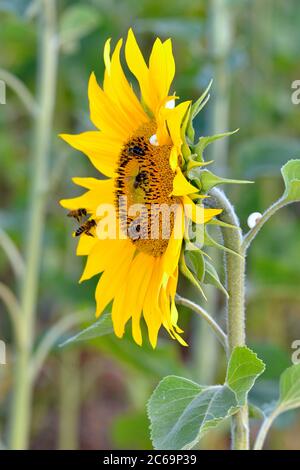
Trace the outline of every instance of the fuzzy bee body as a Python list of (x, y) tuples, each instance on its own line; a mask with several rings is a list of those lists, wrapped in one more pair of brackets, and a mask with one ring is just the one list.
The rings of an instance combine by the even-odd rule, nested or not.
[(145, 171), (141, 171), (135, 177), (134, 182), (133, 184), (135, 190), (147, 182), (147, 172)]
[(87, 210), (84, 208), (80, 208), (76, 210), (71, 210), (67, 215), (68, 217), (72, 217), (76, 219), (79, 223), (82, 219), (82, 218), (86, 216), (87, 214)]
[(133, 145), (129, 147), (128, 152), (130, 156), (144, 156), (145, 154), (145, 153), (144, 149), (137, 145)]
[(83, 224), (75, 231), (75, 235), (76, 237), (82, 235), (83, 233), (89, 236), (93, 236), (93, 235), (90, 231), (91, 229), (97, 225), (95, 220), (93, 219), (89, 219), (91, 220), (88, 220)]

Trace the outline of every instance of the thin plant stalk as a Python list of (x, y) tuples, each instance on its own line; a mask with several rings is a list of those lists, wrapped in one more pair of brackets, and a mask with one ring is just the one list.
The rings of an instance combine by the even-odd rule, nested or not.
[[(227, 289), (229, 296), (227, 306), (227, 332), (229, 352), (230, 355), (236, 346), (245, 346), (245, 252), (243, 246), (243, 239), (239, 221), (236, 215), (233, 207), (223, 192), (214, 188), (210, 193), (216, 198), (218, 207), (222, 208), (223, 212), (220, 217), (226, 223), (236, 226), (238, 230), (231, 228), (223, 228), (222, 230), (224, 241), (224, 246), (232, 250), (237, 254), (226, 253), (225, 258), (227, 282)], [(232, 417), (232, 448), (236, 450), (249, 450), (249, 418), (247, 401), (244, 406)]]
[(80, 393), (80, 354), (78, 350), (73, 349), (69, 350), (65, 350), (60, 356), (61, 361), (59, 371), (59, 433), (58, 446), (60, 450), (75, 450), (79, 448), (79, 427), (80, 405), (81, 400)]
[(30, 365), (33, 346), (36, 317), (37, 296), (44, 227), (48, 173), (48, 164), (56, 87), (57, 69), (57, 58), (58, 54), (56, 30), (56, 0), (43, 0), (41, 11), (41, 44), (39, 54), (39, 63), (38, 78), (39, 94), (38, 105), (40, 112), (35, 121), (33, 148), (32, 177), (31, 197), (29, 210), (26, 251), (26, 267), (21, 286), (21, 316), (20, 320), (22, 334), (21, 343), (18, 347), (15, 366), (14, 393), (12, 404), (10, 430), (10, 448), (15, 449), (28, 449), (31, 416), (33, 380), (31, 380)]

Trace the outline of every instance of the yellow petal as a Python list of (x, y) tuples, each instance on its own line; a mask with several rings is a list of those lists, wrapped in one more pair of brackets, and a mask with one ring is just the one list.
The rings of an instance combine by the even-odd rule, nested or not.
[(113, 102), (104, 92), (98, 84), (94, 73), (92, 73), (89, 80), (88, 91), (90, 110), (90, 114), (91, 120), (96, 127), (106, 133), (106, 135), (123, 142), (126, 142), (132, 131), (130, 124), (127, 120), (125, 120), (117, 113), (113, 113), (114, 106)]
[(115, 333), (118, 337), (122, 337), (124, 333), (125, 325), (129, 318), (132, 317), (132, 331), (135, 342), (140, 345), (142, 344), (142, 338), (140, 326), (140, 318), (145, 295), (148, 288), (149, 280), (151, 276), (153, 265), (153, 258), (142, 253), (138, 253), (133, 260), (129, 270), (126, 284), (124, 287), (125, 292), (123, 300), (124, 304), (122, 309), (117, 306), (113, 311), (113, 320)]
[(164, 272), (170, 276), (172, 276), (178, 264), (184, 231), (185, 226), (184, 221), (183, 212), (183, 208), (179, 205), (175, 218), (174, 224), (174, 228), (172, 233), (166, 250), (163, 256), (163, 268)]
[(106, 42), (105, 41), (104, 52), (104, 56), (103, 54), (104, 59), (105, 67), (109, 75), (110, 75), (111, 62), (110, 59), (110, 48), (111, 38), (108, 38)]
[(173, 190), (171, 194), (171, 195), (178, 196), (182, 196), (198, 192), (200, 190), (191, 184), (190, 184), (184, 176), (180, 168), (178, 166), (173, 182)]
[(111, 264), (117, 263), (121, 253), (126, 249), (127, 244), (127, 240), (109, 240), (111, 239), (100, 240), (94, 237), (97, 241), (90, 252), (87, 259), (86, 263), (85, 268), (79, 282), (82, 282), (102, 272)]
[(149, 285), (152, 275), (154, 267), (154, 258), (150, 256), (140, 253), (141, 257), (140, 283), (139, 286), (140, 286), (137, 293), (137, 299), (135, 308), (132, 309), (132, 334), (134, 339), (138, 344), (142, 344), (141, 332), (140, 325), (140, 319), (145, 299), (146, 294), (149, 289)]
[(190, 105), (191, 101), (187, 101), (181, 103), (173, 109), (169, 111), (167, 117), (167, 121), (168, 127), (173, 144), (180, 150), (182, 144), (181, 127), (182, 122), (185, 115)]
[(148, 329), (148, 333), (150, 342), (153, 348), (157, 347), (156, 346), (158, 333), (160, 327), (162, 323), (162, 313), (159, 307), (159, 295), (162, 283), (163, 271), (163, 262), (161, 258), (156, 258), (154, 261), (154, 265), (152, 274), (148, 290), (146, 294), (143, 310), (143, 315), (145, 319)]
[(130, 70), (136, 78), (138, 80), (142, 96), (145, 102), (151, 110), (155, 112), (156, 102), (152, 103), (152, 94), (150, 86), (149, 77), (149, 72), (143, 56), (138, 45), (134, 35), (132, 29), (129, 29), (126, 43), (125, 47), (125, 51), (126, 61)]
[[(66, 199), (61, 200), (60, 203), (62, 206), (70, 210), (75, 210), (81, 208), (85, 208), (89, 213), (96, 214), (99, 205), (104, 204), (114, 204), (114, 179), (99, 180), (92, 178), (88, 178), (89, 180), (93, 180), (94, 187), (85, 193), (80, 196), (74, 198)], [(80, 177), (79, 179), (75, 179), (75, 181), (81, 180)], [(86, 183), (87, 178), (84, 178), (85, 182)]]
[(97, 305), (96, 317), (99, 316), (107, 305), (121, 288), (126, 281), (129, 269), (135, 251), (135, 247), (128, 239), (126, 247), (119, 256), (114, 256), (113, 262), (107, 268), (103, 273), (98, 283), (95, 294)]
[(156, 98), (156, 108), (160, 105), (169, 94), (169, 90), (175, 74), (175, 64), (172, 51), (172, 44), (170, 38), (163, 44), (158, 37), (153, 46), (149, 62), (149, 70), (150, 84), (153, 95), (155, 92)]
[(195, 223), (198, 224), (203, 224), (207, 222), (213, 218), (215, 216), (221, 213), (223, 211), (220, 209), (211, 209), (205, 208), (201, 205), (197, 205), (193, 202), (191, 198), (190, 198), (186, 196), (183, 197), (184, 205), (185, 215)]
[(178, 165), (178, 154), (177, 150), (175, 146), (173, 146), (171, 150), (170, 155), (169, 161), (171, 169), (174, 171), (175, 171)]
[(77, 256), (84, 256), (88, 255), (98, 240), (96, 237), (91, 237), (84, 234), (83, 234), (79, 237), (79, 241), (78, 243), (76, 252)]
[(113, 176), (122, 147), (122, 142), (110, 139), (104, 133), (97, 131), (89, 131), (77, 135), (61, 134), (60, 137), (73, 147), (87, 155), (94, 167), (106, 176)]
[(109, 67), (109, 73), (105, 73), (104, 90), (114, 104), (114, 110), (119, 116), (123, 120), (127, 122), (127, 126), (131, 127), (131, 132), (133, 132), (141, 125), (149, 120), (149, 119), (142, 107), (132, 88), (129, 84), (123, 71), (120, 60), (120, 52), (122, 45), (122, 39), (118, 41), (118, 42), (113, 54)]
[(124, 314), (126, 311), (126, 296), (127, 286), (123, 284), (116, 293), (115, 297), (113, 301), (112, 310), (112, 314), (111, 312), (112, 318), (113, 326), (116, 337), (122, 338), (126, 321), (125, 322)]

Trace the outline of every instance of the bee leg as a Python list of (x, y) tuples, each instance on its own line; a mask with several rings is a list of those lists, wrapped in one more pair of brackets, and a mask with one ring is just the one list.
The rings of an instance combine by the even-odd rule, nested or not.
[(94, 235), (88, 231), (84, 232), (86, 233), (86, 235), (93, 237), (94, 237)]

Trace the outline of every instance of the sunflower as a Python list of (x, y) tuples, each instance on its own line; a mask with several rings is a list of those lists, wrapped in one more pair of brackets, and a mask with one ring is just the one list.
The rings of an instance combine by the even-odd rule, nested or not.
[[(122, 38), (117, 44), (111, 56), (109, 39), (104, 48), (105, 77), (102, 89), (98, 84), (93, 72), (90, 77), (88, 91), (91, 120), (97, 129), (75, 135), (61, 134), (62, 138), (73, 147), (87, 155), (93, 165), (107, 179), (85, 178), (73, 178), (74, 183), (88, 190), (81, 196), (60, 201), (61, 205), (72, 213), (87, 214), (88, 219), (75, 234), (80, 235), (76, 255), (88, 257), (80, 282), (101, 273), (95, 292), (97, 318), (112, 301), (112, 318), (115, 334), (119, 337), (123, 336), (126, 324), (131, 317), (133, 339), (137, 344), (142, 345), (142, 336), (140, 323), (142, 315), (147, 325), (151, 346), (156, 346), (159, 329), (162, 325), (173, 339), (177, 339), (182, 345), (187, 345), (181, 336), (182, 331), (177, 324), (178, 314), (175, 304), (175, 296), (178, 279), (178, 265), (186, 223), (185, 213), (195, 222), (204, 224), (222, 211), (202, 208), (199, 219), (199, 205), (194, 203), (199, 190), (186, 179), (182, 170), (184, 161), (181, 151), (183, 142), (182, 123), (190, 108), (190, 101), (183, 102), (175, 106), (175, 96), (168, 93), (176, 71), (170, 38), (163, 43), (159, 38), (154, 42), (148, 66), (145, 61), (133, 33), (129, 30), (125, 46), (125, 56), (128, 67), (138, 81), (141, 97), (137, 97), (125, 76), (120, 59)], [(121, 229), (117, 236), (105, 238), (101, 236), (99, 210), (102, 205), (114, 207)], [(157, 237), (149, 236), (153, 222), (159, 218), (157, 213), (149, 215), (150, 207), (158, 204), (168, 208), (175, 207), (169, 220), (170, 231), (166, 238), (159, 227)], [(144, 204), (148, 217), (132, 218), (124, 207), (124, 198), (129, 206)]]

